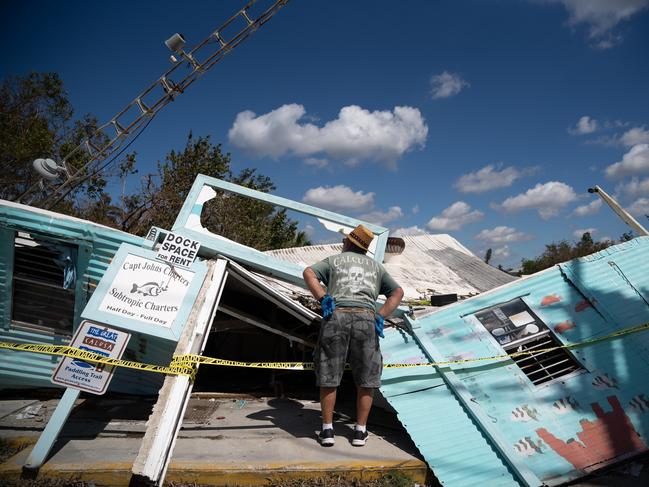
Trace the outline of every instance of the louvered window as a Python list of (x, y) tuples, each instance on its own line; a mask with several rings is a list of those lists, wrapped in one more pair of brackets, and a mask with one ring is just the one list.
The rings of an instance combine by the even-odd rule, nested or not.
[(16, 235), (14, 247), (14, 268), (12, 286), (13, 297), (12, 308), (12, 323), (17, 326), (24, 325), (71, 335), (74, 314), (77, 247), (36, 235), (20, 232)]
[[(561, 344), (546, 325), (525, 303), (522, 299), (517, 298), (511, 301), (480, 311), (474, 315), (508, 354), (513, 355), (512, 359), (521, 369), (533, 384), (537, 385), (557, 379), (583, 369), (579, 363), (569, 351), (561, 348), (549, 351), (546, 349), (560, 346)], [(517, 357), (516, 352), (531, 352)]]

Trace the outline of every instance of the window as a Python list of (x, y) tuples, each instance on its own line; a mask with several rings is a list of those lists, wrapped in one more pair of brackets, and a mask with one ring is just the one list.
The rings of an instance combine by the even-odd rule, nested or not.
[(563, 349), (548, 351), (543, 350), (561, 345), (550, 330), (519, 297), (511, 301), (474, 313), (477, 319), (503, 348), (510, 355), (516, 352), (529, 351), (530, 355), (515, 356), (511, 358), (535, 385), (543, 384), (582, 369), (581, 365), (577, 361), (567, 350)]
[(12, 309), (12, 325), (23, 325), (56, 331), (60, 333), (71, 334), (74, 315), (77, 247), (36, 235), (20, 232), (16, 236), (14, 244), (14, 263), (12, 287), (13, 292)]

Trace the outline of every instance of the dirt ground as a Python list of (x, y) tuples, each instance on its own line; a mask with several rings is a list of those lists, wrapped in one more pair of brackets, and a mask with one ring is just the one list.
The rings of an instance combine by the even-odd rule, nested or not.
[[(411, 487), (415, 486), (426, 487), (415, 483), (407, 477), (400, 474), (386, 474), (380, 479), (369, 481), (360, 481), (342, 476), (332, 476), (323, 478), (303, 480), (296, 479), (279, 483), (265, 483), (263, 487)], [(82, 482), (71, 480), (49, 479), (25, 480), (1, 480), (4, 487), (103, 487), (97, 484)], [(200, 484), (188, 484), (170, 483), (166, 487), (210, 487)]]

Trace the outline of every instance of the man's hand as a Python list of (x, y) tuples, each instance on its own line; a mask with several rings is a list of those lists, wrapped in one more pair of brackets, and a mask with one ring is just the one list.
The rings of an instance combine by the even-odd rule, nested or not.
[(377, 313), (375, 317), (375, 330), (378, 336), (385, 339), (383, 331), (384, 327), (384, 318), (381, 314)]
[(403, 290), (400, 286), (392, 292), (385, 302), (377, 312), (383, 317), (389, 317), (399, 305), (402, 299), (404, 294)]
[(326, 293), (321, 300), (321, 304), (323, 315), (323, 319), (327, 319), (332, 316), (335, 309), (335, 303), (332, 296)]

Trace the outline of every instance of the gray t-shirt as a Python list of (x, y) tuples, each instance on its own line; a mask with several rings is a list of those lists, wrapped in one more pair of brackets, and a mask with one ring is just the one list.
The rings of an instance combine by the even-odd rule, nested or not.
[(363, 254), (352, 252), (344, 252), (337, 255), (328, 257), (314, 265), (310, 266), (318, 278), (327, 288), (328, 293), (333, 297), (336, 306), (364, 307), (375, 310), (377, 297), (380, 293), (389, 297), (399, 286), (393, 278), (387, 272), (382, 264)]

